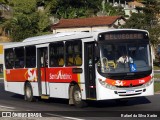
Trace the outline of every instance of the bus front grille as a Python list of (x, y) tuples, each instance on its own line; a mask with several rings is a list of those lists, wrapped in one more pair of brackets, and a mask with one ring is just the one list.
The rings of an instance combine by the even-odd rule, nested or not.
[(120, 96), (130, 96), (139, 95), (146, 91), (146, 89), (138, 89), (136, 90), (122, 90), (114, 91), (114, 93)]

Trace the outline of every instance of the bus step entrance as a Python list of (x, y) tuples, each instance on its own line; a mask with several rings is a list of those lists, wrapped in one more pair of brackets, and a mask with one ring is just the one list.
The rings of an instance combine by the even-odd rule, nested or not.
[(41, 99), (49, 99), (49, 96), (45, 95), (41, 95)]

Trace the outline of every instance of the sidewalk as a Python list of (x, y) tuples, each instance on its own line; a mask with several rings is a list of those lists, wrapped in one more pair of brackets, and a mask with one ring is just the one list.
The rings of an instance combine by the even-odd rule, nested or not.
[(160, 82), (160, 79), (156, 78), (154, 78), (155, 83), (156, 82)]

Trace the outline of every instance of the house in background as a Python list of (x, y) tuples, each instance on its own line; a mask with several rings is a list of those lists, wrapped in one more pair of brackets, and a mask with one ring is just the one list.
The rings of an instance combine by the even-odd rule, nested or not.
[(146, 6), (142, 3), (135, 1), (132, 2), (128, 2), (128, 4), (125, 4), (124, 9), (125, 15), (129, 17), (131, 17), (132, 13), (138, 13), (138, 9), (137, 11), (136, 7), (142, 7), (142, 8)]
[(121, 16), (103, 16), (101, 17), (97, 17), (85, 18), (69, 19), (62, 19), (56, 24), (55, 24), (52, 26), (53, 34), (64, 32), (90, 32), (98, 30), (104, 30), (112, 28), (118, 28), (122, 25), (125, 24), (125, 19)]

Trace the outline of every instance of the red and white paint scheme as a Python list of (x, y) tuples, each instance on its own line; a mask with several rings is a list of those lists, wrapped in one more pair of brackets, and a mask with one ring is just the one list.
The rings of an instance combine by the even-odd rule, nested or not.
[(31, 101), (35, 100), (35, 97), (40, 97), (43, 99), (49, 99), (50, 97), (57, 98), (62, 98), (69, 99), (69, 104), (74, 104), (79, 107), (85, 106), (85, 100), (97, 100), (118, 99), (152, 95), (154, 94), (153, 85), (154, 84), (152, 67), (153, 65), (148, 32), (144, 30), (132, 29), (117, 29), (115, 30), (99, 31), (90, 33), (84, 32), (60, 33), (53, 35), (40, 36), (26, 39), (23, 42), (4, 46), (4, 76), (5, 90), (8, 91), (24, 95), (25, 100)]

